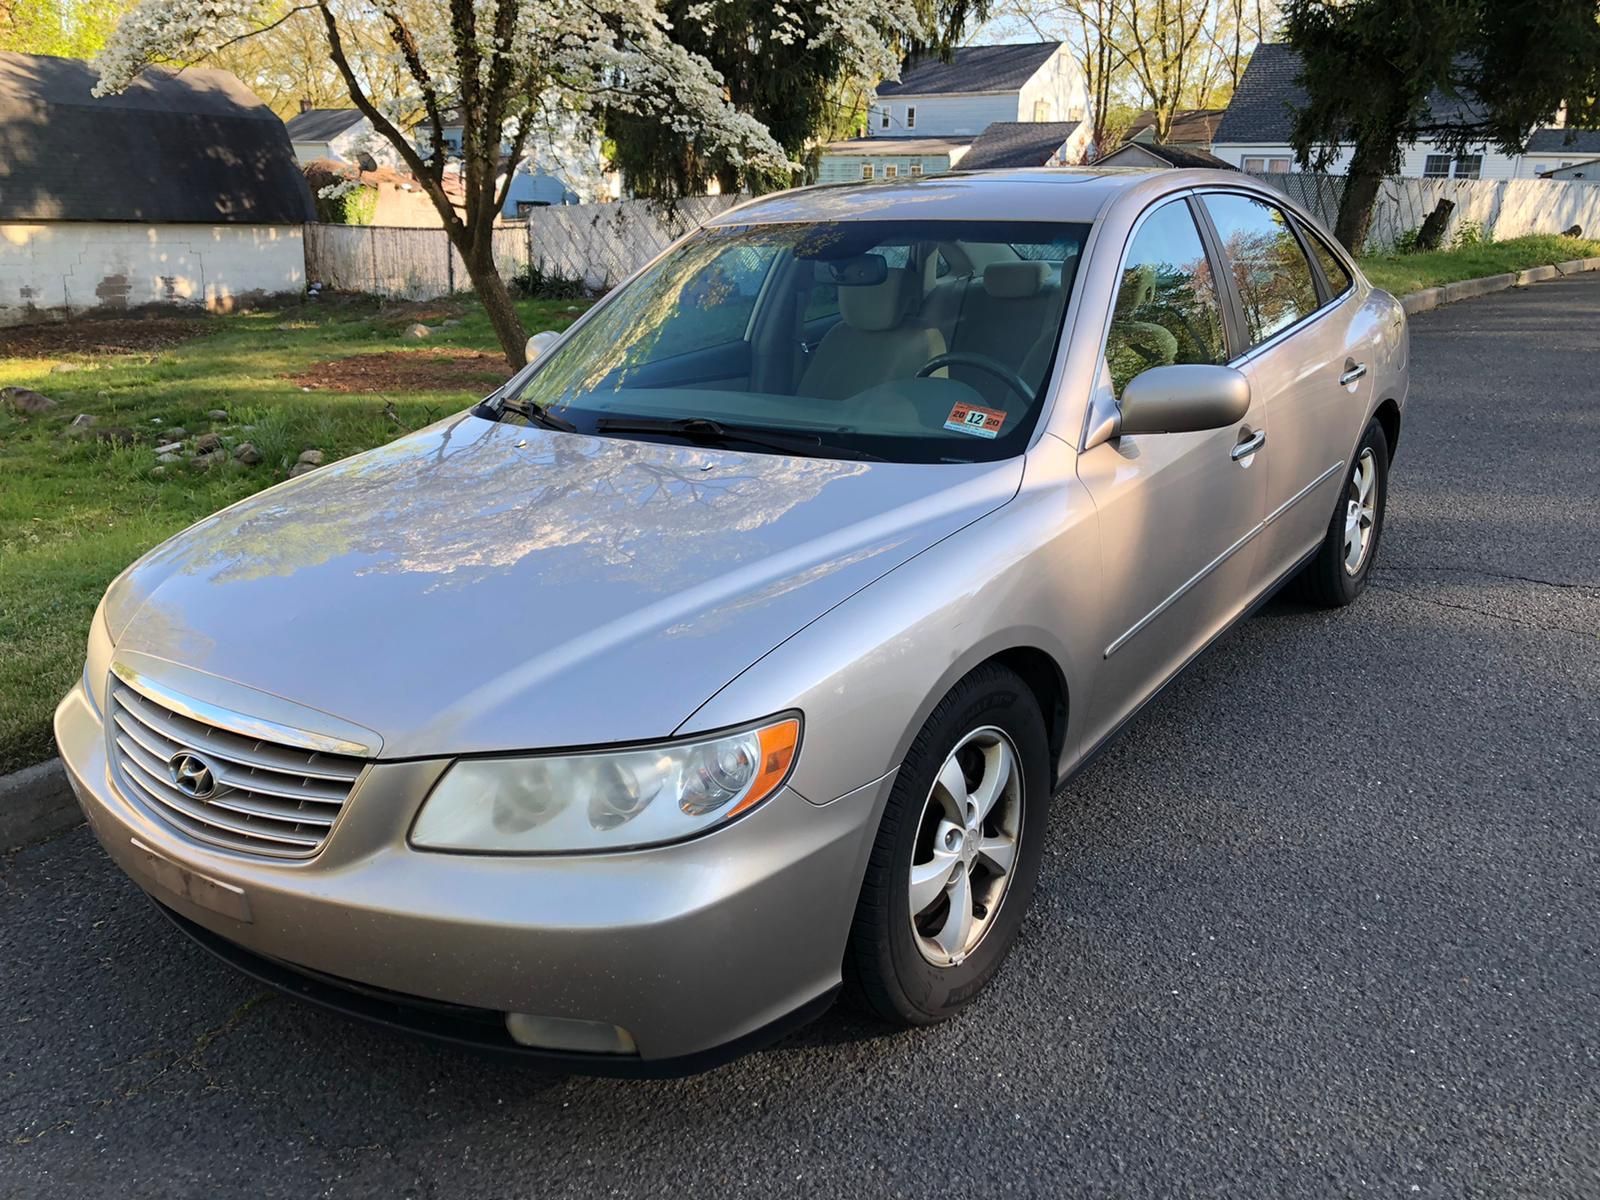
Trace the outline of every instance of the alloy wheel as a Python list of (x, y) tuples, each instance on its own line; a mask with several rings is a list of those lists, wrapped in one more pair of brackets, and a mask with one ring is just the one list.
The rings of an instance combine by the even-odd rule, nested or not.
[(1352, 576), (1359, 573), (1366, 560), (1371, 545), (1378, 500), (1378, 474), (1374, 452), (1370, 447), (1363, 449), (1351, 478), (1347, 498), (1343, 550), (1344, 569)]
[(1004, 731), (990, 725), (969, 732), (946, 758), (926, 799), (920, 821), (908, 879), (909, 905), (914, 941), (925, 960), (940, 967), (958, 966), (975, 950), (994, 923), (1007, 891), (1017, 856), (1024, 800), (1023, 778), (1016, 749)]

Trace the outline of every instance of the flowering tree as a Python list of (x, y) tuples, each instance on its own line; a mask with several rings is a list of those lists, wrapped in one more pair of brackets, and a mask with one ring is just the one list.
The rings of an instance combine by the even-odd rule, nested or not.
[[(320, 19), (329, 56), (355, 105), (390, 143), (427, 192), (461, 257), (512, 367), (523, 364), (525, 333), (492, 257), (492, 232), (513, 173), (501, 170), (502, 153), (515, 163), (534, 137), (572, 128), (588, 130), (607, 108), (647, 116), (678, 135), (690, 134), (732, 164), (763, 170), (788, 169), (790, 159), (762, 124), (730, 102), (722, 77), (681, 39), (655, 0), (302, 0), (287, 9), (271, 0), (145, 0), (123, 18), (98, 60), (100, 94), (124, 89), (147, 64), (193, 62), (269, 30), (295, 13), (311, 11)], [(898, 45), (919, 35), (921, 24), (916, 0), (819, 0), (795, 8), (794, 33), (799, 50), (829, 50), (844, 70), (867, 80), (898, 75)], [(463, 199), (455, 204), (444, 188), (444, 154), (424, 154), (406, 139), (395, 111), (384, 112), (348, 52), (357, 28), (376, 21), (388, 31), (392, 59), (403, 68), (415, 92), (429, 146), (442, 146), (444, 110), (457, 108), (464, 123), (460, 166)], [(720, 9), (736, 0), (705, 0), (689, 10), (688, 22), (715, 30)], [(804, 0), (773, 0), (779, 11)]]

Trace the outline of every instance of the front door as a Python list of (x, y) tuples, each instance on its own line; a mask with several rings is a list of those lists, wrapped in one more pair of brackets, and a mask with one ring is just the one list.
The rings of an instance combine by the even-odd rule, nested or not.
[[(1269, 420), (1264, 404), (1255, 398), (1243, 421), (1221, 429), (1190, 433), (1125, 435), (1080, 454), (1078, 474), (1098, 507), (1102, 546), (1103, 617), (1095, 633), (1094, 726), (1083, 731), (1092, 747), (1239, 614), (1254, 595), (1258, 561), (1255, 541), (1266, 506), (1266, 473), (1258, 451)], [(1216, 277), (1187, 200), (1170, 200), (1146, 214), (1136, 228), (1124, 260), (1102, 368), (1101, 386), (1119, 396), (1127, 382), (1145, 369), (1173, 363), (1223, 363), (1230, 359)]]

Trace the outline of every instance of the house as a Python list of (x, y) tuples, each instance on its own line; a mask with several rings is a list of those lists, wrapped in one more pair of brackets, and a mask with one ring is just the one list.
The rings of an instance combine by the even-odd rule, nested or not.
[[(1228, 163), (1250, 173), (1284, 173), (1297, 171), (1291, 141), (1294, 111), (1305, 104), (1307, 96), (1297, 80), (1302, 65), (1296, 50), (1285, 44), (1266, 43), (1258, 46), (1237, 86), (1232, 100), (1216, 130), (1211, 152)], [(1556, 128), (1534, 130), (1527, 153), (1510, 156), (1487, 144), (1472, 147), (1468, 153), (1457, 154), (1426, 138), (1403, 148), (1401, 177), (1470, 179), (1533, 178), (1560, 162), (1561, 153), (1548, 150), (1570, 130)], [(1428, 101), (1433, 120), (1443, 123), (1473, 118), (1474, 98), (1434, 92)], [(1343, 174), (1349, 165), (1350, 147), (1342, 147), (1329, 169), (1333, 174)], [(1585, 157), (1575, 152), (1568, 159)]]
[(1203, 149), (1185, 147), (1167, 143), (1128, 141), (1114, 151), (1095, 160), (1095, 166), (1162, 168), (1200, 168), (1238, 170), (1239, 168)]
[(231, 74), (212, 69), (147, 69), (120, 95), (94, 98), (97, 73), (81, 60), (0, 52), (0, 325), (87, 310), (123, 310), (152, 304), (227, 309), (243, 297), (299, 291), (304, 285), (303, 225), (312, 215), (310, 199), (282, 121)]
[(300, 111), (285, 124), (297, 160), (303, 164), (323, 160), (354, 163), (361, 152), (372, 153), (371, 143), (378, 138), (368, 118), (355, 108), (313, 108), (308, 101), (302, 100)]
[(839, 182), (933, 174), (952, 169), (1036, 166), (1082, 161), (1089, 147), (1086, 92), (1082, 76), (1065, 42), (963, 47), (954, 51), (952, 61), (926, 60), (906, 69), (900, 80), (883, 82), (868, 110), (866, 135), (824, 145), (818, 164), (818, 182)]
[[(504, 181), (506, 170), (512, 173), (501, 215), (503, 219), (524, 218), (535, 208), (617, 199), (621, 182), (604, 168), (599, 142), (583, 147), (574, 120), (569, 119), (564, 127), (551, 131), (537, 132), (529, 139), (527, 156), (512, 164), (510, 143), (502, 142), (500, 149), (501, 160), (496, 186)], [(439, 141), (447, 160), (458, 160), (461, 155), (466, 123), (458, 106), (442, 109)], [(431, 121), (421, 120), (409, 133), (426, 159), (433, 141)]]
[(1543, 173), (1542, 178), (1564, 181), (1600, 182), (1600, 158), (1574, 163), (1566, 163), (1556, 168)]
[(1586, 130), (1564, 127), (1537, 130), (1531, 137), (1523, 158), (1533, 174), (1546, 178), (1595, 180), (1600, 177), (1595, 161), (1600, 160), (1600, 130)]
[[(1209, 151), (1225, 109), (1188, 109), (1175, 112), (1171, 121), (1167, 137), (1162, 140), (1163, 144), (1180, 148)], [(1135, 142), (1150, 144), (1157, 142), (1155, 113), (1147, 108), (1136, 116), (1124, 135), (1124, 143)]]

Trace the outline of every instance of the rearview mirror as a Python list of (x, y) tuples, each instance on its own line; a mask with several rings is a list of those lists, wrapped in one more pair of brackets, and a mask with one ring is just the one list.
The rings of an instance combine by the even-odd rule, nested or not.
[(1230, 367), (1201, 364), (1177, 364), (1150, 368), (1136, 376), (1123, 388), (1117, 434), (1181, 433), (1221, 428), (1243, 419), (1250, 405), (1250, 384), (1243, 374)]
[(533, 335), (527, 339), (525, 347), (525, 357), (528, 362), (532, 362), (559, 340), (560, 335), (553, 331), (544, 331)]

